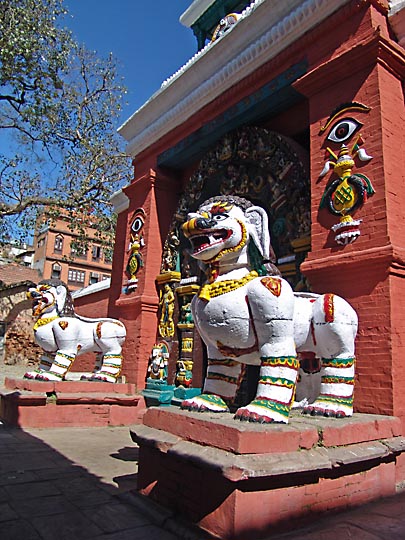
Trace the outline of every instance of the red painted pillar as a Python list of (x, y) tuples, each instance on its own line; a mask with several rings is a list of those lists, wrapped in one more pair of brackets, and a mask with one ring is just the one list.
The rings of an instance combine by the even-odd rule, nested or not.
[[(179, 196), (180, 184), (175, 175), (170, 175), (157, 169), (142, 167), (137, 164), (134, 181), (122, 190), (129, 199), (128, 209), (119, 215), (113, 264), (113, 279), (110, 311), (126, 325), (127, 335), (123, 350), (123, 373), (129, 382), (135, 383), (138, 389), (144, 388), (149, 357), (156, 338), (158, 299), (155, 286), (155, 278), (160, 272), (162, 249)], [(129, 291), (127, 287), (128, 276), (126, 272), (126, 268), (130, 254), (128, 249), (131, 241), (131, 227), (134, 216), (139, 208), (143, 210), (145, 218), (142, 230), (143, 245), (139, 251), (143, 260), (143, 264), (136, 276), (138, 280), (137, 287)]]
[[(404, 137), (404, 106), (402, 84), (404, 72), (404, 51), (373, 28), (371, 23), (366, 35), (364, 27), (361, 43), (320, 65), (296, 83), (295, 88), (308, 97), (310, 113), (312, 230), (311, 234), (312, 250), (301, 267), (315, 292), (334, 292), (348, 299), (359, 314), (359, 332), (357, 342), (357, 368), (355, 394), (355, 409), (359, 412), (367, 412), (405, 416), (405, 399), (404, 394), (405, 370), (403, 366), (404, 349), (405, 309), (402, 299), (405, 292), (405, 254), (403, 236), (405, 215), (402, 206), (401, 186), (404, 186), (404, 168), (400, 165), (403, 159)], [(326, 184), (335, 178), (332, 174), (320, 179), (320, 174), (325, 164), (325, 147), (340, 148), (327, 140), (328, 130), (321, 131), (331, 113), (340, 105), (354, 102), (364, 104), (370, 108), (369, 112), (354, 111), (340, 114), (331, 126), (335, 125), (340, 117), (352, 117), (363, 124), (360, 131), (364, 141), (364, 149), (374, 158), (366, 163), (356, 159), (352, 172), (366, 175), (374, 186), (375, 194), (353, 214), (354, 219), (361, 219), (361, 235), (353, 244), (339, 246), (329, 228), (340, 219), (319, 206)], [(353, 139), (345, 143), (350, 149)]]

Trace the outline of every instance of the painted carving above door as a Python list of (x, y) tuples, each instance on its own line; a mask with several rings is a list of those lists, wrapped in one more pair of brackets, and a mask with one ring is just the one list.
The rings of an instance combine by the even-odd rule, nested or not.
[(299, 272), (299, 266), (310, 247), (310, 198), (309, 175), (306, 162), (308, 158), (307, 153), (293, 141), (277, 133), (259, 127), (244, 127), (230, 133), (225, 136), (204, 156), (181, 197), (165, 246), (162, 261), (162, 272), (180, 269), (183, 277), (194, 276), (200, 273), (198, 266), (188, 255), (188, 244), (178, 229), (189, 212), (195, 211), (202, 201), (216, 195), (236, 195), (244, 197), (265, 209), (269, 218), (271, 242), (275, 252), (271, 254), (272, 262), (279, 266), (284, 275), (291, 283), (295, 287), (301, 283), (302, 277)]

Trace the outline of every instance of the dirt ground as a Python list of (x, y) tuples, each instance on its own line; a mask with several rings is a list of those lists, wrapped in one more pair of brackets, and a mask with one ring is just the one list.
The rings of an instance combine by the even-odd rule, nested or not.
[(4, 381), (5, 377), (11, 377), (18, 378), (23, 377), (24, 373), (29, 369), (25, 364), (19, 364), (9, 365), (2, 363), (0, 365), (0, 387), (4, 385)]

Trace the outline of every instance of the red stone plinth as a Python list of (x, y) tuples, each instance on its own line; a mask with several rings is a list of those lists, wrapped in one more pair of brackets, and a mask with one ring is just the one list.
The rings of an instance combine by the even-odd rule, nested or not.
[(257, 539), (276, 531), (288, 529), (313, 518), (318, 513), (360, 504), (395, 493), (396, 486), (405, 480), (404, 460), (405, 444), (399, 419), (387, 416), (355, 414), (351, 419), (336, 419), (302, 416), (297, 412), (293, 413), (289, 425), (260, 425), (237, 421), (229, 414), (192, 413), (172, 408), (150, 408), (143, 417), (143, 424), (131, 427), (131, 436), (140, 447), (138, 487), (141, 492), (216, 536), (230, 540)]
[(49, 382), (30, 380), (5, 378), (5, 388), (0, 390), (0, 416), (3, 422), (10, 425), (25, 427), (92, 427), (133, 425), (140, 422), (145, 409), (144, 398), (136, 392), (135, 385), (127, 383), (117, 383), (113, 384), (101, 382), (77, 381)]

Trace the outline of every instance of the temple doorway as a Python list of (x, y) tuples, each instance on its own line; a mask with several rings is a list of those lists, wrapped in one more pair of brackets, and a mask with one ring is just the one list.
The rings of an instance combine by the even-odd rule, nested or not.
[[(205, 346), (194, 330), (189, 309), (192, 296), (197, 292), (205, 277), (197, 262), (190, 257), (188, 241), (181, 233), (181, 226), (189, 212), (193, 212), (208, 198), (219, 195), (238, 195), (267, 210), (274, 263), (295, 290), (306, 291), (308, 286), (300, 272), (300, 265), (310, 248), (310, 188), (308, 166), (308, 153), (294, 141), (278, 133), (260, 127), (243, 127), (226, 135), (211, 149), (204, 156), (188, 182), (181, 197), (163, 250), (161, 272), (157, 279), (157, 286), (160, 298), (159, 321), (163, 321), (167, 308), (167, 294), (173, 292), (172, 321), (168, 321), (168, 327), (158, 326), (158, 337), (164, 341), (163, 347), (168, 351), (168, 382), (175, 385), (184, 384), (187, 371), (189, 380), (185, 383), (193, 387), (202, 386), (205, 372), (206, 358)], [(256, 377), (250, 369), (244, 385), (243, 394), (249, 393), (249, 381)], [(167, 328), (171, 329), (171, 336), (166, 332)]]

